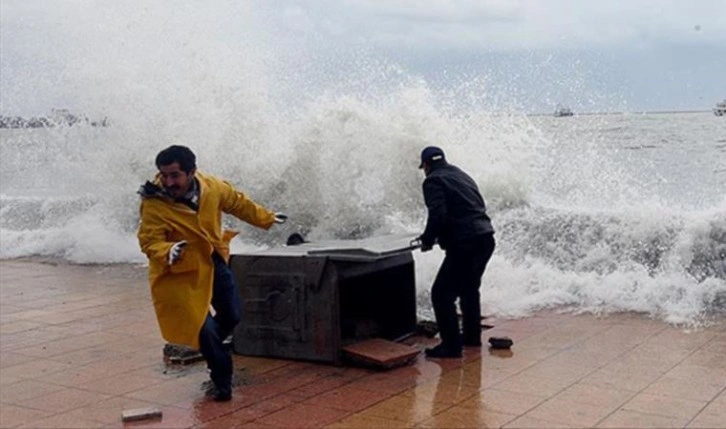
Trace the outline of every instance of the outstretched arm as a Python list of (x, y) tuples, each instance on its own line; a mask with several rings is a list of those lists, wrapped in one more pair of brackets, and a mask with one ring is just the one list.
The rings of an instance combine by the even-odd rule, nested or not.
[(221, 186), (222, 187), (221, 210), (226, 213), (233, 215), (241, 220), (261, 228), (268, 229), (275, 223), (275, 213), (254, 202), (243, 193), (238, 191), (229, 183), (224, 181)]

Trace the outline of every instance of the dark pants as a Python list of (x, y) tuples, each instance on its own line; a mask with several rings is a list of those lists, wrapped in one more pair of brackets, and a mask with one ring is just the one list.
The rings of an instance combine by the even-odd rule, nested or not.
[(230, 389), (233, 370), (233, 365), (230, 352), (223, 346), (223, 342), (232, 332), (241, 319), (241, 301), (234, 275), (221, 256), (215, 252), (212, 256), (214, 267), (212, 305), (216, 313), (214, 317), (208, 314), (199, 335), (201, 353), (205, 359), (208, 367), (211, 371), (210, 378), (218, 389)]
[[(492, 233), (477, 238), (463, 246), (447, 249), (446, 255), (437, 275), (431, 290), (431, 297), (436, 320), (440, 331), (441, 345), (452, 350), (461, 350), (463, 343), (475, 344), (481, 340), (481, 308), (479, 291), (482, 276), (495, 248), (495, 241)], [(458, 297), (462, 316), (463, 339), (459, 326), (455, 304)]]

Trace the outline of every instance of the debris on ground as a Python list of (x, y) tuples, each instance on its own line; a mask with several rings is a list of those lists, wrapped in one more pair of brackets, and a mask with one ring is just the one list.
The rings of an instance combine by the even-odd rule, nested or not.
[(166, 343), (163, 350), (164, 361), (168, 364), (177, 364), (186, 365), (198, 362), (204, 359), (200, 352), (194, 349), (185, 346)]
[(128, 422), (152, 419), (162, 418), (162, 412), (160, 409), (153, 407), (148, 407), (146, 408), (142, 408), (127, 410), (122, 411), (122, 422)]
[(502, 337), (490, 337), (488, 341), (489, 341), (490, 345), (493, 349), (509, 349), (513, 346), (513, 341), (507, 335)]
[(428, 338), (433, 338), (438, 334), (439, 330), (437, 323), (433, 321), (426, 320), (422, 320), (417, 323), (416, 330), (416, 335), (422, 335)]

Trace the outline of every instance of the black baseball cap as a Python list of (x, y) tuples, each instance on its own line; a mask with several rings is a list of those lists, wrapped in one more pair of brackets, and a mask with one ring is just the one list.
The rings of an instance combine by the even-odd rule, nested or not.
[(429, 164), (444, 160), (445, 160), (445, 156), (443, 151), (441, 148), (434, 146), (425, 147), (421, 153), (421, 160), (420, 164), (418, 168), (423, 168), (423, 163), (429, 163)]

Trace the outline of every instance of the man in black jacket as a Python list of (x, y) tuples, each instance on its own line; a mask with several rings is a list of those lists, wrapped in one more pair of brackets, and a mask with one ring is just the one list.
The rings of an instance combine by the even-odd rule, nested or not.
[[(423, 183), (423, 193), (428, 212), (426, 228), (419, 238), (422, 252), (430, 250), (437, 241), (446, 254), (432, 287), (431, 296), (435, 317), (440, 330), (441, 344), (426, 350), (426, 356), (434, 358), (461, 358), (463, 346), (481, 347), (481, 307), (479, 290), (483, 273), (495, 247), (494, 230), (486, 211), (486, 205), (473, 179), (459, 168), (447, 163), (443, 150), (431, 145), (422, 151), (420, 168), (424, 170), (426, 177)], [(458, 297), (461, 311), (463, 336), (459, 328), (455, 304)]]

